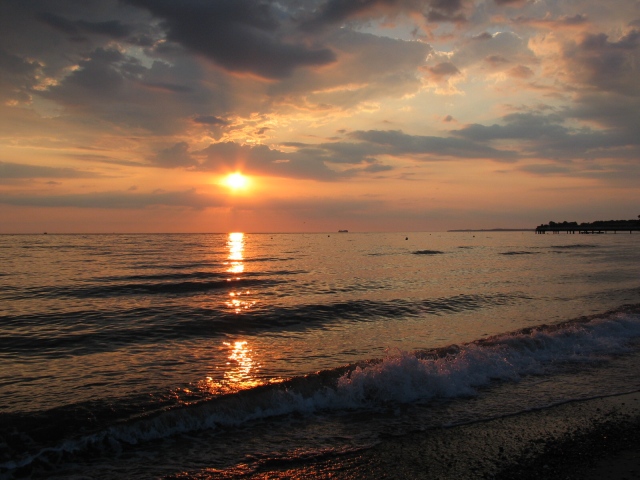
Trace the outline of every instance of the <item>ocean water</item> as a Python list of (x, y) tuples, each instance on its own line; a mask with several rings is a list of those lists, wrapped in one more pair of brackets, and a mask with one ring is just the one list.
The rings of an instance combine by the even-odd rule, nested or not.
[(570, 401), (640, 390), (640, 234), (577, 235), (524, 232), (459, 232), (455, 233), (394, 233), (138, 235), (0, 235), (0, 478), (232, 478), (259, 472), (278, 462), (299, 462), (366, 449), (387, 437), (506, 416)]

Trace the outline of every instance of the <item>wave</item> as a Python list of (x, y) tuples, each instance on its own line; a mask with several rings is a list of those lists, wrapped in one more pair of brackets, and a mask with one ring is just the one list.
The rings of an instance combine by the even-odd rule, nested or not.
[(600, 245), (590, 244), (571, 244), (567, 245), (553, 245), (546, 248), (561, 249), (587, 249), (596, 248), (600, 247)]
[[(28, 291), (30, 296), (56, 298), (64, 297), (83, 298), (104, 298), (135, 295), (161, 295), (184, 294), (203, 292), (214, 290), (226, 289), (230, 287), (239, 288), (262, 286), (269, 286), (286, 283), (286, 280), (280, 280), (257, 278), (236, 278), (228, 276), (211, 274), (202, 278), (216, 278), (208, 281), (196, 280), (152, 283), (146, 282), (100, 285), (79, 285), (55, 287), (56, 286), (33, 288)], [(193, 278), (192, 275), (185, 278)], [(176, 279), (181, 277), (172, 277)]]
[[(401, 299), (386, 301), (358, 300), (320, 304), (306, 304), (289, 307), (271, 307), (263, 309), (258, 305), (247, 311), (236, 313), (228, 308), (204, 307), (191, 307), (166, 305), (161, 307), (142, 307), (124, 310), (93, 311), (87, 310), (72, 312), (11, 316), (3, 316), (3, 330), (0, 334), (0, 354), (8, 355), (19, 352), (23, 355), (55, 356), (80, 355), (117, 349), (129, 344), (147, 344), (163, 341), (193, 338), (212, 338), (240, 332), (279, 332), (293, 328), (297, 330), (320, 328), (331, 323), (349, 321), (360, 321), (369, 322), (373, 318), (408, 318), (429, 315), (442, 315), (512, 304), (529, 299), (526, 295), (516, 292), (509, 294), (463, 294), (446, 297), (413, 301)], [(226, 283), (227, 287), (238, 284)], [(23, 333), (32, 327), (29, 334)]]
[(493, 382), (516, 382), (525, 376), (551, 374), (565, 364), (600, 362), (607, 357), (632, 351), (634, 341), (640, 337), (640, 304), (622, 308), (604, 315), (582, 318), (556, 325), (529, 328), (461, 345), (421, 352), (397, 352), (386, 357), (294, 378), (277, 384), (270, 384), (189, 405), (185, 405), (138, 417), (102, 428), (92, 433), (65, 439), (36, 451), (18, 452), (13, 459), (0, 464), (0, 472), (11, 472), (39, 461), (53, 463), (71, 455), (87, 452), (111, 450), (197, 431), (233, 428), (253, 421), (297, 413), (306, 414), (348, 410), (365, 411), (384, 409), (395, 403), (428, 402), (434, 399), (451, 399), (473, 396)]

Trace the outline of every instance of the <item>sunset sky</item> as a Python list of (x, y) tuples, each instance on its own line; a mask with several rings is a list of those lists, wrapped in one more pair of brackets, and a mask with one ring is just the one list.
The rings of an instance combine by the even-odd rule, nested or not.
[(640, 0), (295, 0), (1, 0), (0, 5), (0, 233), (113, 232), (200, 232), (437, 231), (462, 228), (531, 228), (551, 220), (585, 221), (636, 218), (640, 211)]

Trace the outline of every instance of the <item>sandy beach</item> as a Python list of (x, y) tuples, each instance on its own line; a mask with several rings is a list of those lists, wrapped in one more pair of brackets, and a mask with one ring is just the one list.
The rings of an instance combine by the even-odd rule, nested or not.
[[(640, 478), (640, 392), (623, 395), (573, 402), (513, 416), (427, 432), (420, 432), (397, 438), (388, 438), (374, 448), (357, 453), (310, 460), (306, 463), (266, 465), (262, 471), (245, 476), (238, 470), (233, 478), (273, 479), (278, 478), (393, 479), (494, 479), (498, 480), (519, 479), (594, 479), (628, 480)], [(198, 478), (219, 478), (215, 472), (203, 472)]]

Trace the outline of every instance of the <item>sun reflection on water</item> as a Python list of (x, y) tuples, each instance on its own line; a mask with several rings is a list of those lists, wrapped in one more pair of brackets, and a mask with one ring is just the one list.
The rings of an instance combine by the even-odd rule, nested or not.
[(260, 363), (255, 360), (253, 351), (248, 345), (248, 341), (236, 341), (234, 342), (223, 342), (224, 348), (228, 350), (227, 361), (224, 367), (217, 367), (217, 369), (225, 369), (221, 377), (216, 378), (209, 375), (200, 387), (212, 394), (222, 394), (231, 393), (259, 386), (265, 383), (264, 380), (258, 379), (257, 374), (261, 367)]
[(245, 310), (247, 310), (256, 304), (256, 302), (252, 300), (246, 300), (240, 297), (245, 296), (252, 294), (249, 290), (244, 291), (233, 291), (229, 293), (229, 300), (225, 304), (236, 313), (240, 313)]
[[(245, 249), (244, 233), (240, 232), (234, 232), (229, 234), (227, 242), (228, 253), (226, 265), (228, 265), (227, 272), (234, 274), (239, 274), (243, 273), (245, 268), (244, 261), (244, 247)], [(246, 297), (252, 293), (248, 290), (234, 290), (229, 293), (229, 298), (225, 303), (227, 307), (231, 309), (236, 313), (240, 313), (255, 305), (256, 301), (247, 300)]]
[(226, 272), (235, 273), (240, 273), (244, 272), (244, 258), (243, 254), (244, 250), (244, 234), (240, 232), (234, 232), (229, 234), (227, 245), (229, 252), (227, 265), (230, 265)]

